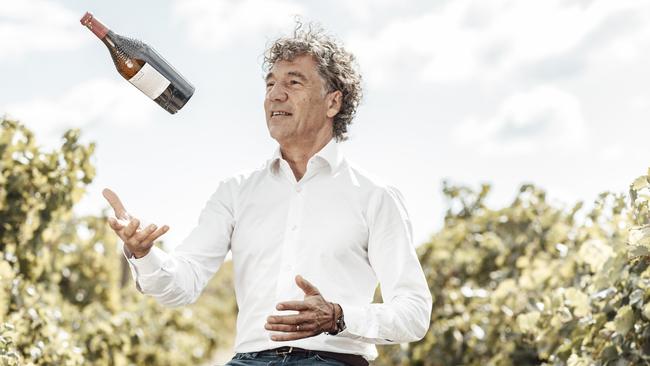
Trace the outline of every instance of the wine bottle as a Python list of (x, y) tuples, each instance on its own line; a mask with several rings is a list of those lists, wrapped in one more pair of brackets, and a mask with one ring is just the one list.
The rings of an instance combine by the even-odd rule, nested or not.
[(194, 87), (158, 53), (151, 47), (139, 40), (119, 35), (113, 32), (87, 11), (80, 21), (85, 26), (93, 32), (107, 47), (119, 74), (168, 112), (174, 114), (184, 106), (194, 93)]

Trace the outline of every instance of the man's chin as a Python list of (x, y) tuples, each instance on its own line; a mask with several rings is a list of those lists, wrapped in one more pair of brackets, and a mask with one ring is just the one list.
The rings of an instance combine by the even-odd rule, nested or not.
[(278, 134), (277, 135), (270, 132), (270, 136), (281, 146), (286, 147), (292, 145), (296, 143), (296, 140), (292, 138), (289, 136)]
[(283, 144), (281, 143), (286, 140), (287, 136), (286, 137), (279, 128), (275, 128), (271, 126), (269, 129), (269, 133), (270, 137), (277, 141), (279, 144)]
[(286, 138), (288, 134), (288, 133), (284, 127), (279, 125), (274, 124), (270, 124), (268, 127), (269, 133), (271, 137), (275, 139), (282, 138)]

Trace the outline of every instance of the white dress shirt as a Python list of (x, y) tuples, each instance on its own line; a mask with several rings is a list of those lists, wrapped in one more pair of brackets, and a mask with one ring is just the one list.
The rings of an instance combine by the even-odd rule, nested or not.
[[(232, 255), (238, 309), (235, 352), (252, 352), (284, 346), (361, 355), (371, 361), (378, 355), (375, 345), (411, 342), (423, 338), (429, 327), (432, 299), (412, 242), (412, 229), (402, 197), (396, 189), (381, 184), (350, 164), (341, 154), (337, 143), (333, 139), (309, 160), (305, 175), (298, 182), (278, 149), (272, 159), (259, 169), (222, 181), (201, 212), (198, 224), (184, 241), (169, 254), (155, 247), (144, 257), (136, 259), (124, 248), (139, 290), (168, 306), (178, 306), (195, 302), (230, 250)], [(342, 307), (347, 329), (335, 336), (323, 334), (300, 340), (284, 342), (273, 342), (264, 326), (269, 315), (296, 313), (276, 311), (276, 304), (283, 301), (303, 300), (304, 294), (294, 281), (298, 273), (319, 289), (325, 299)], [(379, 281), (384, 303), (371, 303)]]

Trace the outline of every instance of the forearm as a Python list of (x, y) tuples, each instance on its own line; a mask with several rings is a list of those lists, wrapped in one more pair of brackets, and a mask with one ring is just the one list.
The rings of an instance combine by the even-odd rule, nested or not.
[(220, 266), (222, 259), (211, 268), (206, 268), (192, 259), (176, 254), (169, 254), (156, 247), (152, 248), (148, 254), (141, 258), (130, 256), (128, 249), (124, 246), (124, 253), (127, 258), (137, 289), (144, 294), (151, 296), (163, 305), (172, 307), (186, 305), (196, 301), (211, 276)]
[(413, 342), (422, 339), (426, 334), (430, 325), (431, 305), (431, 297), (425, 296), (394, 298), (390, 303), (374, 304), (369, 304), (365, 306), (358, 306), (341, 304), (347, 329), (339, 335), (373, 344), (393, 344)]
[(422, 339), (428, 331), (432, 307), (431, 293), (412, 241), (412, 229), (401, 194), (395, 188), (388, 188), (378, 192), (369, 209), (369, 235), (368, 256), (369, 262), (379, 281), (384, 304), (342, 304), (349, 335), (370, 343), (381, 344), (388, 344), (412, 342)]
[(216, 192), (211, 196), (200, 215), (198, 224), (191, 232), (188, 237), (169, 254), (157, 247), (152, 247), (150, 252), (141, 258), (133, 258), (125, 246), (124, 251), (138, 290), (155, 298), (161, 303), (167, 306), (179, 306), (191, 303), (197, 299), (209, 280), (220, 267), (230, 249), (230, 237), (232, 233), (234, 222), (232, 211), (231, 195), (224, 184), (220, 184)]

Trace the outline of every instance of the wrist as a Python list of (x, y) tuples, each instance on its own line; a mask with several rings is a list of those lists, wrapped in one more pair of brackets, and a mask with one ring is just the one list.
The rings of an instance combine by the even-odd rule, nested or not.
[(341, 312), (340, 307), (337, 303), (332, 303), (333, 313), (332, 321), (329, 328), (329, 333), (336, 333), (338, 329), (336, 321), (339, 317)]
[(132, 252), (132, 254), (135, 259), (139, 259), (145, 256), (149, 253), (149, 250), (145, 251), (147, 252)]
[(335, 335), (344, 330), (345, 326), (343, 315), (343, 311), (342, 307), (338, 304), (334, 303), (330, 303), (332, 307), (333, 314), (332, 317), (332, 321), (330, 325), (330, 330), (326, 333), (330, 335)]
[(343, 311), (340, 305), (339, 304), (335, 304), (335, 311), (336, 311), (335, 315), (335, 319), (336, 321), (334, 325), (336, 330), (340, 331), (338, 322), (340, 318), (341, 319), (342, 319), (343, 313)]

